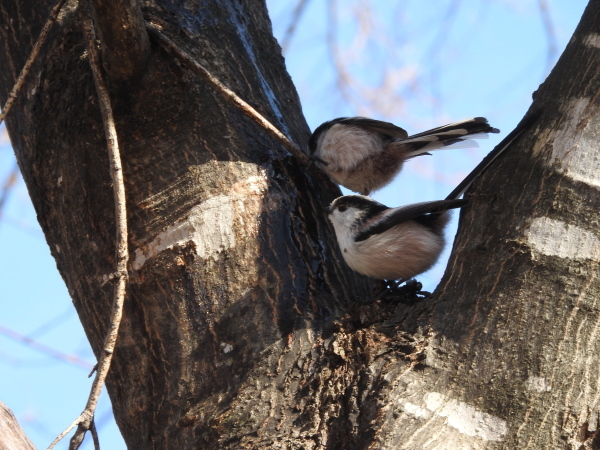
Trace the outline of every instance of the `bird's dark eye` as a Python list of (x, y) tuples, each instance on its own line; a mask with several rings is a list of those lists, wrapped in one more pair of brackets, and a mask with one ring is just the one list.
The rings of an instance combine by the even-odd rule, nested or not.
[(347, 210), (347, 206), (345, 205), (340, 205), (338, 208), (339, 211), (342, 212), (346, 211)]

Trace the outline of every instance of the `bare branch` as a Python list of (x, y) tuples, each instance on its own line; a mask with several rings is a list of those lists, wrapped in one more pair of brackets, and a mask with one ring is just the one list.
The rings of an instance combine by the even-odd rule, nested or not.
[[(422, 71), (416, 61), (408, 63), (404, 51), (403, 38), (393, 37), (395, 33), (401, 33), (396, 26), (390, 29), (390, 23), (397, 23), (387, 15), (383, 17), (376, 7), (377, 3), (369, 0), (358, 1), (350, 13), (356, 29), (353, 33), (351, 41), (346, 43), (347, 34), (342, 38), (339, 32), (340, 21), (349, 14), (341, 15), (338, 10), (339, 6), (337, 0), (329, 0), (326, 27), (326, 42), (330, 61), (335, 73), (335, 83), (344, 101), (362, 115), (380, 115), (397, 117), (404, 114), (406, 121), (414, 121), (414, 117), (405, 112), (406, 99), (412, 95), (422, 98), (422, 104), (435, 104), (436, 98), (428, 94), (424, 87), (424, 78), (430, 73)], [(439, 51), (460, 5), (461, 0), (452, 0), (442, 20), (443, 25), (442, 30), (435, 37), (428, 61), (434, 58)], [(435, 74), (431, 74), (432, 84), (435, 83)], [(386, 48), (384, 57), (379, 50)], [(370, 74), (366, 79), (364, 75), (365, 70)], [(375, 74), (371, 68), (378, 67)], [(344, 4), (345, 10), (349, 8)]]
[(335, 0), (329, 0), (328, 5), (328, 20), (326, 40), (328, 49), (331, 59), (333, 65), (337, 75), (337, 86), (340, 92), (349, 105), (352, 101), (352, 95), (348, 91), (353, 83), (353, 79), (347, 71), (340, 55), (340, 50), (336, 40), (337, 30), (337, 14)]
[[(93, 26), (87, 11), (82, 11), (84, 32), (88, 49), (90, 61), (100, 105), (109, 152), (110, 170), (113, 186), (115, 206), (116, 234), (116, 256), (117, 264), (115, 276), (114, 298), (109, 329), (106, 336), (103, 349), (98, 364), (98, 368), (85, 409), (70, 427), (79, 426), (70, 442), (69, 449), (77, 449), (81, 444), (86, 432), (90, 429), (101, 390), (109, 370), (117, 340), (119, 328), (123, 312), (123, 306), (126, 294), (127, 278), (127, 265), (129, 257), (125, 191), (120, 154), (116, 129), (113, 116), (109, 93), (102, 75), (101, 65), (96, 47)], [(52, 448), (65, 434), (64, 431), (48, 448)]]
[(288, 49), (297, 26), (310, 0), (299, 0), (292, 14), (292, 19), (291, 17), (290, 23), (287, 28), (281, 45), (282, 49), (282, 53), (286, 53)]
[(2, 216), (2, 211), (12, 189), (16, 184), (18, 178), (19, 170), (19, 166), (15, 163), (11, 171), (10, 171), (3, 184), (0, 193), (0, 219)]
[(26, 219), (21, 219), (12, 217), (6, 214), (2, 219), (3, 223), (10, 225), (24, 232), (37, 239), (45, 242), (44, 236), (41, 231), (37, 222), (35, 224), (31, 223)]
[(94, 418), (93, 418), (91, 423), (91, 427), (90, 429), (92, 436), (95, 450), (100, 450), (100, 446), (99, 439), (98, 435)]
[(47, 450), (50, 450), (55, 447), (56, 444), (61, 440), (76, 426), (82, 421), (83, 413), (74, 421), (60, 434), (55, 439), (48, 447)]
[(557, 39), (554, 25), (550, 16), (547, 0), (539, 0), (538, 4), (548, 44), (548, 48), (546, 62), (546, 68), (545, 73), (548, 74), (552, 70), (557, 54)]
[[(441, 113), (440, 103), (442, 95), (439, 89), (439, 79), (442, 72), (439, 68), (440, 64), (439, 55), (450, 34), (450, 31), (456, 20), (460, 6), (461, 0), (452, 0), (445, 13), (435, 37), (429, 49), (427, 59), (431, 64), (431, 68), (428, 72), (429, 76), (430, 87), (433, 94), (431, 99), (434, 110), (437, 110), (437, 115)], [(410, 86), (412, 87), (420, 84), (419, 75)]]
[(124, 80), (134, 79), (140, 76), (145, 69), (150, 52), (150, 44), (143, 17), (137, 0), (122, 0), (117, 2), (106, 0), (91, 0), (91, 11), (100, 44), (102, 60), (102, 65), (109, 79)]
[(0, 325), (0, 333), (12, 339), (20, 342), (28, 346), (33, 349), (53, 358), (69, 363), (87, 370), (90, 370), (91, 364), (81, 359), (76, 356), (67, 354), (56, 350), (50, 347), (40, 343), (34, 340), (2, 325)]
[(301, 148), (291, 141), (264, 117), (250, 105), (223, 84), (189, 54), (180, 48), (172, 41), (168, 37), (163, 34), (158, 25), (148, 22), (147, 27), (150, 35), (160, 43), (167, 51), (180, 59), (184, 64), (187, 67), (214, 87), (229, 101), (238, 107), (248, 116), (271, 134), (280, 144), (294, 155), (302, 164), (308, 164), (309, 160), (307, 156), (301, 149)]
[(43, 44), (44, 43), (50, 29), (56, 20), (65, 0), (58, 0), (57, 4), (53, 8), (25, 64), (22, 69), (20, 74), (14, 86), (9, 95), (8, 99), (5, 104), (0, 115), (0, 124), (2, 123), (10, 110), (23, 84), (25, 79)]
[(65, 322), (67, 319), (75, 314), (75, 310), (73, 308), (70, 304), (65, 311), (41, 324), (37, 328), (32, 331), (27, 333), (27, 337), (33, 339), (46, 333), (50, 331)]

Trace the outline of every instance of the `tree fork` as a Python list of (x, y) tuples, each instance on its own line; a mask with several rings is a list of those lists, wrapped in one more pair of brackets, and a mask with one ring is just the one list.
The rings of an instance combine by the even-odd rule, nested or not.
[[(591, 1), (573, 38), (555, 69), (538, 91), (533, 108), (545, 111), (538, 124), (492, 165), (470, 194), (448, 270), (434, 297), (415, 303), (370, 302), (373, 285), (344, 266), (321, 208), (339, 194), (330, 184), (310, 176), (270, 135), (174, 59), (152, 44), (146, 73), (119, 101), (114, 116), (121, 131), (130, 228), (131, 284), (114, 360), (107, 382), (117, 421), (129, 448), (269, 448), (419, 448), (426, 446), (493, 448), (593, 448), (598, 445), (599, 338), (597, 220), (599, 207), (597, 141), (599, 0)], [(112, 295), (108, 279), (115, 261), (111, 182), (99, 168), (107, 165), (101, 120), (96, 107), (76, 16), (66, 12), (42, 60), (35, 63), (26, 96), (18, 98), (8, 128), (44, 232), (97, 356), (100, 350)], [(145, 3), (144, 16), (159, 19), (167, 36), (179, 35), (178, 43), (217, 78), (297, 144), (306, 143), (308, 133), (294, 88), (285, 71), (263, 2), (218, 2), (191, 12), (176, 5)], [(29, 6), (3, 0), (4, 10), (32, 36), (19, 47), (0, 50), (13, 67), (21, 67), (45, 18)], [(0, 73), (0, 95), (5, 98), (16, 77), (15, 71)], [(6, 42), (10, 29), (0, 27)]]
[[(132, 448), (189, 447), (232, 438), (214, 433), (215, 415), (240, 406), (233, 403), (252, 375), (251, 369), (267, 362), (271, 372), (292, 364), (298, 355), (281, 355), (272, 360), (276, 347), (310, 349), (319, 335), (332, 332), (333, 321), (350, 303), (370, 298), (371, 284), (344, 267), (336, 247), (322, 245), (335, 239), (321, 209), (340, 193), (330, 182), (317, 181), (264, 130), (160, 48), (153, 46), (146, 73), (127, 92), (119, 91), (114, 113), (122, 151), (130, 227), (131, 279), (119, 339), (107, 383), (117, 419), (127, 444)], [(110, 178), (98, 168), (108, 165), (92, 80), (85, 60), (79, 23), (73, 9), (66, 8), (43, 56), (34, 66), (34, 96), (17, 100), (14, 111), (19, 120), (8, 120), (11, 137), (41, 224), (96, 355), (102, 351), (103, 330), (109, 316), (114, 255), (114, 218)], [(146, 6), (146, 16), (162, 18), (167, 36), (176, 34), (191, 15), (202, 19), (181, 40), (185, 50), (204, 63), (208, 70), (295, 142), (306, 143), (309, 134), (294, 90), (273, 37), (264, 4), (253, 2), (214, 2), (214, 9), (198, 11), (178, 10), (176, 6)], [(13, 18), (35, 27), (38, 12), (5, 1), (5, 9), (22, 14)], [(271, 413), (247, 405), (245, 410), (254, 417), (245, 426), (255, 430)], [(27, 47), (6, 55), (17, 68)], [(3, 90), (14, 81), (10, 73), (3, 73)], [(52, 121), (36, 119), (52, 110)]]

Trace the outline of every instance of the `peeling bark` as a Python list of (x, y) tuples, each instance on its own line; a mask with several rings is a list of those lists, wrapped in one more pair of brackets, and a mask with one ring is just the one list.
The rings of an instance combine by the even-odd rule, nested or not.
[[(598, 150), (600, 57), (600, 0), (592, 0), (559, 64), (537, 92), (534, 107), (545, 111), (537, 124), (489, 169), (470, 194), (447, 273), (433, 298), (418, 298), (408, 289), (401, 302), (373, 301), (372, 283), (345, 267), (321, 208), (340, 193), (333, 185), (311, 175), (279, 143), (152, 41), (145, 74), (127, 89), (114, 90), (113, 99), (125, 174), (130, 230), (130, 286), (119, 340), (107, 385), (117, 421), (129, 448), (585, 448), (599, 448), (600, 322), (598, 268), (600, 158)], [(83, 43), (76, 1), (69, 2), (8, 120), (9, 133), (44, 233), (96, 355), (100, 351), (111, 309), (114, 257), (114, 213), (104, 133)], [(225, 0), (193, 4), (144, 2), (143, 16), (154, 23), (302, 148), (309, 133), (262, 2)], [(0, 97), (6, 97), (50, 9), (51, 3), (1, 0)]]

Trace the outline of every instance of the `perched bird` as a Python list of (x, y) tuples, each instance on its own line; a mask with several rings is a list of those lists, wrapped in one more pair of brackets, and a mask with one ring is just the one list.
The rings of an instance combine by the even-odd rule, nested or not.
[(448, 222), (450, 209), (459, 208), (467, 204), (467, 200), (459, 198), (485, 168), (497, 157), (536, 119), (539, 114), (532, 114), (526, 118), (459, 184), (445, 200), (425, 202), (394, 208), (390, 208), (368, 197), (360, 195), (352, 195), (336, 198), (326, 210), (329, 218), (335, 229), (336, 237), (346, 263), (357, 272), (378, 279), (395, 280), (399, 279), (406, 280), (427, 270), (436, 262), (444, 247), (444, 229)]
[(499, 130), (490, 126), (486, 118), (478, 117), (464, 120), (429, 130), (409, 137), (405, 130), (391, 123), (361, 117), (337, 118), (324, 123), (315, 129), (309, 140), (309, 153), (327, 175), (335, 182), (353, 191), (366, 195), (387, 185), (401, 170), (405, 160), (456, 144), (453, 148), (470, 147), (477, 147), (477, 143), (470, 139), (487, 137), (487, 133), (498, 133)]
[(449, 219), (447, 210), (465, 205), (468, 200), (458, 199), (419, 203), (396, 208), (390, 208), (365, 196), (359, 195), (350, 195), (337, 198), (330, 206), (328, 213), (335, 230), (338, 243), (347, 264), (355, 271), (374, 278), (387, 280), (408, 279), (429, 269), (437, 260), (443, 249), (445, 242), (443, 231)]

